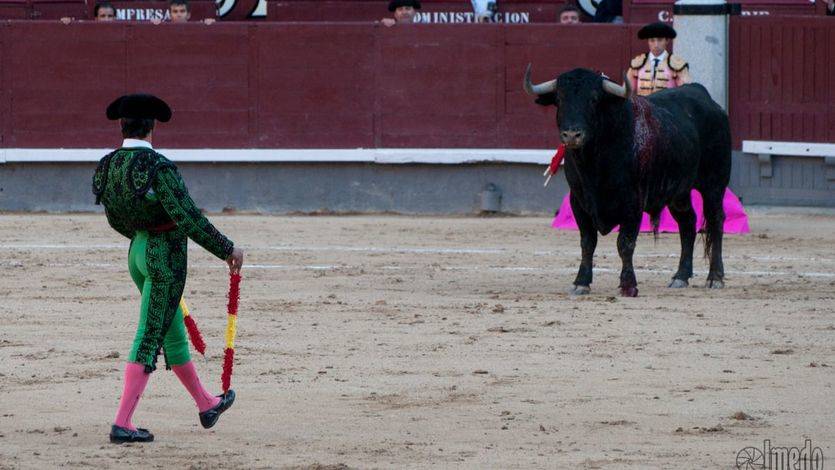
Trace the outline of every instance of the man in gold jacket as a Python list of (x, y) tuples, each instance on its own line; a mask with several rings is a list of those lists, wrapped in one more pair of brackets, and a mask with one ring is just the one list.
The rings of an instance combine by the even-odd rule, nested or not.
[(676, 36), (676, 31), (670, 26), (661, 22), (647, 24), (638, 33), (638, 38), (648, 40), (650, 52), (636, 56), (631, 62), (628, 77), (633, 90), (640, 96), (647, 96), (663, 89), (677, 87), (692, 81), (689, 72), (689, 65), (682, 57), (668, 53), (667, 48)]

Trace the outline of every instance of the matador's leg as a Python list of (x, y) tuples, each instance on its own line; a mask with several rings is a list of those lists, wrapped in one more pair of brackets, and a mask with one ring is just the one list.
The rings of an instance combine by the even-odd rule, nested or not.
[[(159, 291), (159, 298), (167, 301), (162, 305), (166, 310), (163, 326), (164, 336), (162, 344), (167, 366), (172, 369), (194, 400), (199, 412), (207, 411), (218, 405), (221, 400), (207, 391), (202, 384), (190, 356), (189, 347), (180, 302), (187, 274), (187, 239), (175, 231), (153, 236), (148, 258), (149, 270), (152, 276), (158, 278), (152, 284), (167, 287)], [(173, 311), (173, 316), (168, 317), (169, 311)], [(152, 296), (157, 294), (152, 288)]]
[[(148, 235), (144, 258), (137, 248), (137, 268), (144, 277), (142, 288), (142, 308), (139, 325), (128, 361), (144, 364), (147, 372), (155, 370), (158, 356), (161, 351), (164, 339), (179, 309), (179, 303), (185, 283), (187, 259), (186, 254), (187, 239), (173, 231)], [(166, 351), (188, 360), (189, 356), (187, 343), (183, 343), (177, 350)]]
[[(186, 239), (182, 237), (172, 237), (172, 234), (151, 234), (141, 231), (136, 233), (129, 252), (129, 270), (132, 278), (142, 292), (140, 315), (133, 346), (130, 352), (125, 370), (125, 383), (114, 425), (134, 431), (132, 416), (149, 379), (150, 374), (156, 367), (156, 361), (164, 339), (177, 310), (185, 279), (185, 259)], [(172, 261), (177, 266), (174, 270), (167, 266)], [(177, 351), (178, 357), (183, 358), (183, 351)], [(187, 344), (184, 357), (188, 359)]]
[[(125, 367), (123, 392), (114, 422), (116, 426), (136, 432), (136, 428), (132, 423), (132, 416), (151, 375), (145, 370), (146, 366), (137, 362), (132, 353)], [(145, 294), (145, 290), (150, 294), (150, 289), (144, 289), (147, 272), (144, 265), (144, 254), (147, 246), (148, 236), (147, 232), (138, 232), (132, 240), (129, 252), (129, 271), (132, 278), (143, 293), (138, 330), (145, 331), (147, 305), (149, 296)]]
[(214, 396), (205, 389), (200, 380), (195, 366), (188, 352), (188, 343), (181, 308), (178, 308), (173, 320), (164, 338), (163, 346), (167, 363), (172, 369), (194, 400), (199, 412), (204, 412), (216, 406), (220, 401), (219, 397)]

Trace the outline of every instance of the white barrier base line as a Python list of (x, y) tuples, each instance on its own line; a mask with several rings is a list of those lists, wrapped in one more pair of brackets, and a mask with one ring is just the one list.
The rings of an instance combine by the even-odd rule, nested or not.
[[(566, 274), (576, 273), (577, 268), (545, 268), (522, 266), (441, 266), (433, 265), (417, 267), (407, 267), (391, 265), (377, 267), (366, 265), (296, 265), (274, 264), (246, 264), (243, 269), (264, 270), (303, 270), (324, 271), (357, 270), (361, 269), (367, 271), (377, 269), (388, 271), (416, 271), (420, 270), (463, 271), (480, 272), (484, 271), (503, 272), (520, 272)], [(827, 272), (755, 271), (733, 270), (725, 270), (726, 275), (733, 276), (767, 277), (776, 276), (791, 276), (815, 278), (835, 278), (835, 273)], [(123, 270), (127, 268), (122, 264), (108, 263), (50, 263), (37, 265), (37, 267), (58, 268), (93, 268)], [(635, 273), (660, 274), (672, 275), (675, 271), (670, 269), (636, 268)], [(198, 264), (191, 267), (198, 269), (229, 269), (220, 263), (215, 264)], [(27, 266), (24, 262), (0, 262), (0, 267), (15, 268), (22, 268)], [(595, 272), (608, 273), (620, 273), (620, 269), (595, 267)], [(707, 275), (708, 271), (701, 271), (695, 270), (694, 275)]]
[[(219, 163), (228, 162), (251, 163), (287, 162), (298, 163), (366, 163), (389, 164), (462, 164), (488, 162), (500, 162), (548, 165), (555, 150), (527, 149), (455, 149), (447, 148), (425, 149), (359, 149), (156, 149), (174, 162), (212, 162)], [(5, 148), (0, 148), (0, 163), (47, 163), (70, 162), (97, 162), (105, 155), (113, 150), (105, 148), (93, 149)]]

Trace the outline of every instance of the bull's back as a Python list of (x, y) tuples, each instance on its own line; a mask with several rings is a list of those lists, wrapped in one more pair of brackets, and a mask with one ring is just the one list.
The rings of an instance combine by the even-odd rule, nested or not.
[(694, 83), (684, 85), (680, 87), (664, 90), (649, 96), (649, 101), (656, 105), (666, 109), (679, 118), (692, 120), (698, 129), (708, 125), (712, 130), (718, 127), (727, 126), (729, 130), (729, 122), (727, 114), (711, 97), (708, 91), (700, 84)]
[(699, 150), (699, 179), (710, 178), (726, 185), (730, 177), (731, 157), (731, 139), (729, 118), (726, 112), (713, 100), (705, 87), (697, 83), (693, 83), (655, 93), (647, 98), (654, 104), (668, 111), (671, 118), (687, 124), (686, 126), (695, 130)]

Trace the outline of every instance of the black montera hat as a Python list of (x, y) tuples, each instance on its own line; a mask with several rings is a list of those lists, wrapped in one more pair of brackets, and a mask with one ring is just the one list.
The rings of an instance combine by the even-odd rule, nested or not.
[(122, 96), (113, 101), (107, 108), (106, 113), (107, 118), (111, 120), (115, 120), (123, 118), (144, 119), (154, 119), (161, 122), (168, 122), (172, 114), (170, 107), (161, 99), (155, 96), (147, 94), (131, 94)]
[(397, 8), (405, 6), (410, 6), (417, 10), (421, 8), (421, 3), (417, 0), (391, 0), (388, 6), (388, 10), (393, 13)]
[(672, 39), (676, 37), (677, 33), (672, 27), (665, 23), (661, 22), (655, 22), (645, 26), (638, 31), (638, 39), (663, 38), (667, 38)]

